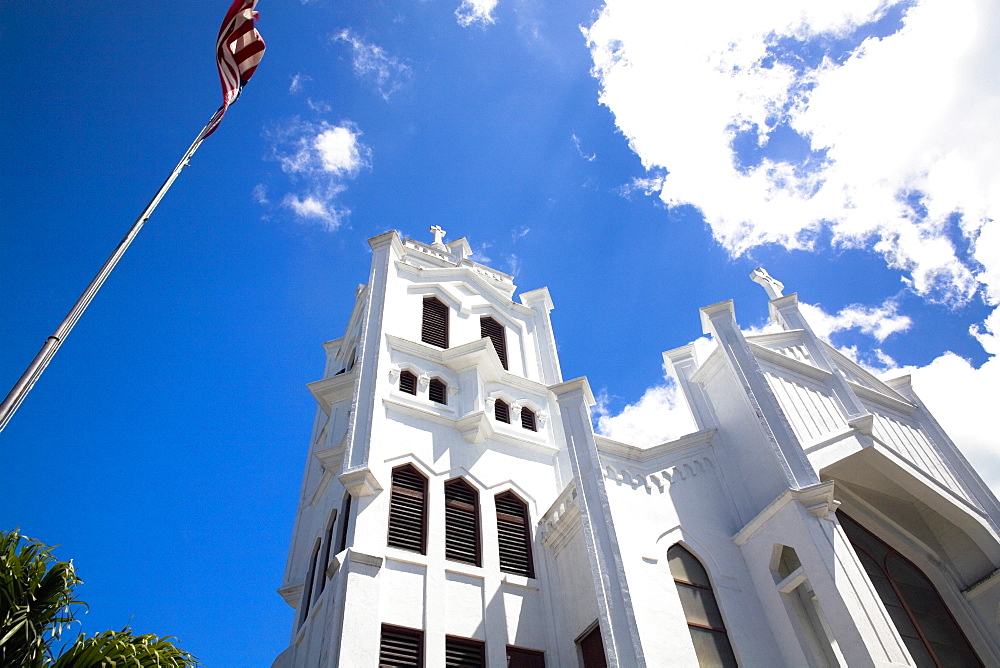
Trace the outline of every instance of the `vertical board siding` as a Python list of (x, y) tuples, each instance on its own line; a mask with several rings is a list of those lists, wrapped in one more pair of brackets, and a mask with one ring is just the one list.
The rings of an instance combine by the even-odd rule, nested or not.
[(765, 376), (783, 411), (790, 423), (796, 436), (803, 445), (845, 427), (846, 424), (832, 395), (798, 383), (766, 371)]
[(930, 477), (965, 499), (971, 501), (970, 497), (947, 463), (924, 432), (917, 427), (873, 410), (875, 417), (873, 435), (902, 458), (927, 473)]

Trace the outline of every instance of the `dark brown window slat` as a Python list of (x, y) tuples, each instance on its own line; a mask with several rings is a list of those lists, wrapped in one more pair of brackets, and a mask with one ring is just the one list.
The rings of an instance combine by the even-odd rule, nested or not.
[(481, 326), (481, 338), (490, 338), (504, 369), (508, 370), (508, 365), (505, 336), (505, 327), (490, 317), (483, 317), (480, 322)]
[(399, 380), (399, 390), (402, 392), (407, 393), (415, 396), (417, 392), (417, 377), (411, 372), (405, 370), (400, 373)]
[(437, 298), (430, 297), (423, 300), (423, 311), (421, 335), (421, 341), (442, 348), (448, 348), (448, 326), (449, 308)]
[(423, 632), (418, 630), (382, 625), (379, 661), (379, 668), (423, 668)]
[(481, 566), (478, 491), (460, 478), (445, 482), (445, 555), (447, 559)]
[(446, 636), (446, 655), (445, 668), (485, 668), (485, 643), (469, 639)]
[(426, 501), (427, 479), (409, 464), (395, 469), (392, 473), (392, 487), (390, 495), (389, 523), (387, 545), (418, 552), (422, 554), (426, 554)]
[(500, 565), (501, 571), (528, 577), (534, 577), (531, 549), (527, 505), (511, 492), (505, 492), (495, 497), (497, 520)]
[(507, 664), (508, 668), (545, 668), (544, 653), (540, 651), (521, 648), (511, 646), (507, 646)]
[(495, 409), (495, 420), (506, 423), (510, 423), (509, 405), (505, 402), (503, 400), (497, 399), (494, 405)]
[(430, 380), (428, 394), (431, 401), (442, 404), (447, 404), (447, 387), (445, 383), (439, 379), (435, 378)]
[(536, 416), (533, 411), (526, 407), (522, 407), (521, 412), (521, 424), (522, 428), (533, 431), (537, 431), (536, 420)]

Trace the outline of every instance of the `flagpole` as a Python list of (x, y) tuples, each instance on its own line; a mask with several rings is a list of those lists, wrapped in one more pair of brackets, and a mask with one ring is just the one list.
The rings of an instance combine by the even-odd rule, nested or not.
[(201, 131), (166, 180), (93, 279), (73, 307), (53, 334), (49, 336), (25, 371), (0, 405), (0, 433), (4, 429), (14, 413), (23, 401), (85, 310), (169, 189), (214, 126), (218, 124), (225, 110), (225, 106), (216, 112)]

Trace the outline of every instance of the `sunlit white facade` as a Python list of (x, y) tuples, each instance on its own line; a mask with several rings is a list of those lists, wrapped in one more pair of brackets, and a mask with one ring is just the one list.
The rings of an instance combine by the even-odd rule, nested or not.
[(1000, 505), (903, 379), (882, 382), (816, 337), (799, 311), (796, 296), (759, 270), (754, 277), (768, 292), (776, 332), (747, 336), (738, 328), (731, 301), (701, 308), (702, 324), (718, 345), (702, 360), (689, 345), (666, 352), (698, 430), (675, 440), (644, 449), (595, 435), (589, 410), (595, 401), (585, 378), (563, 381), (549, 313), (554, 306), (545, 288), (515, 295), (511, 277), (472, 261), (464, 238), (445, 244), (438, 228), (432, 245), (401, 238), (393, 231), (371, 239), (372, 265), (342, 338), (328, 342), (325, 376), (309, 386), (319, 403), (281, 596), (298, 611), (288, 648), (274, 666), (513, 666), (910, 666), (1000, 666)]

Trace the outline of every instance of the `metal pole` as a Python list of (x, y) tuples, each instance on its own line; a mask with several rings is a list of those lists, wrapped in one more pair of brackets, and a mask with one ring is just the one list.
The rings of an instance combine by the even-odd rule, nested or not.
[(109, 257), (54, 333), (49, 336), (25, 371), (0, 405), (0, 432), (4, 429), (12, 416), (36, 382), (85, 310), (180, 173), (203, 141), (209, 128), (220, 117), (217, 111), (198, 135), (166, 180)]

